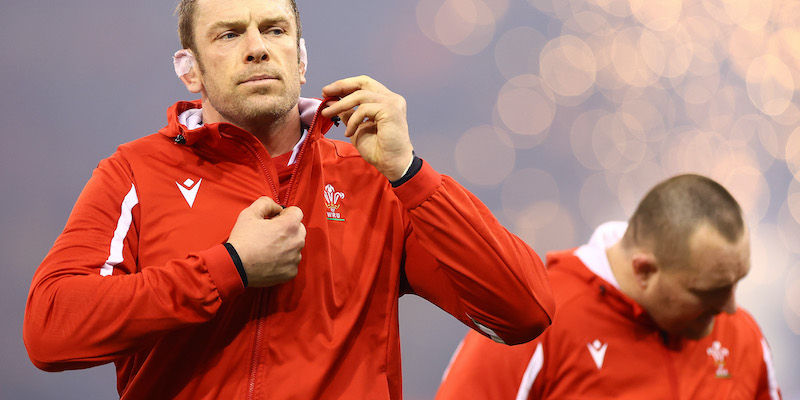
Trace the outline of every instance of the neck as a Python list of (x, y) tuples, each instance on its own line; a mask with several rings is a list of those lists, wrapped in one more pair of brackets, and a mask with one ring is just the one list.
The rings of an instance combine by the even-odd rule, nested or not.
[(203, 101), (203, 118), (204, 124), (219, 123), (229, 123), (243, 129), (251, 134), (260, 141), (270, 155), (271, 156), (277, 156), (291, 151), (300, 139), (302, 129), (298, 107), (297, 105), (287, 113), (280, 117), (275, 119), (265, 117), (257, 119), (236, 121), (225, 117), (212, 107), (209, 102)]
[(296, 107), (280, 120), (266, 122), (260, 121), (238, 125), (250, 133), (260, 141), (271, 156), (277, 156), (291, 151), (300, 139), (302, 130), (298, 111)]

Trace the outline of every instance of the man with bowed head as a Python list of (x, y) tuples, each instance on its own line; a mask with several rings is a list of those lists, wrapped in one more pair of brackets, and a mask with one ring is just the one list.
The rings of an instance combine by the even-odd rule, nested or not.
[(547, 264), (558, 310), (551, 327), (535, 340), (520, 346), (496, 346), (469, 332), (452, 359), (437, 395), (437, 400), (454, 399), (560, 399), (573, 398), (620, 399), (780, 399), (769, 348), (753, 318), (735, 303), (734, 292), (738, 282), (748, 273), (750, 266), (749, 236), (739, 204), (720, 184), (703, 176), (688, 174), (674, 177), (658, 184), (641, 201), (629, 222), (610, 222), (599, 226), (587, 244), (572, 250), (548, 253)]
[[(178, 8), (181, 49), (175, 56), (176, 70), (189, 91), (201, 94), (198, 101), (178, 102), (168, 110), (168, 125), (159, 132), (120, 146), (112, 156), (100, 162), (79, 198), (63, 231), (33, 277), (25, 313), (24, 338), (31, 361), (46, 372), (116, 363), (118, 392), (123, 399), (398, 399), (402, 398), (397, 298), (409, 292), (424, 297), (485, 336), (510, 345), (531, 340), (549, 326), (555, 307), (543, 264), (530, 247), (503, 228), (476, 197), (414, 155), (407, 126), (405, 100), (366, 75), (340, 80), (323, 88), (324, 101), (299, 98), (307, 64), (296, 5), (293, 0), (182, 0)], [(322, 135), (341, 118), (352, 144), (328, 139)]]

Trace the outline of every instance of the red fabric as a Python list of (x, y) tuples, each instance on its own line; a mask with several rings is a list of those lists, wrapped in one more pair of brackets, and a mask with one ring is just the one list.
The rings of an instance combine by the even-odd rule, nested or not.
[(289, 189), (289, 183), (294, 169), (294, 165), (287, 165), (292, 155), (292, 151), (273, 158), (273, 163), (276, 167), (278, 175), (279, 187), (279, 199), (285, 199)]
[[(119, 389), (122, 399), (166, 398), (187, 399), (400, 399), (402, 394), (397, 303), (402, 282), (474, 329), (473, 319), (509, 343), (531, 340), (548, 326), (555, 306), (542, 262), (529, 247), (502, 227), (483, 204), (454, 181), (428, 167), (396, 190), (347, 143), (325, 139), (322, 135), (332, 123), (318, 114), (300, 153), (297, 167), (286, 182), (281, 163), (274, 162), (255, 137), (229, 124), (210, 124), (191, 131), (176, 122), (179, 114), (200, 102), (180, 102), (169, 110), (169, 126), (154, 134), (121, 146), (115, 154), (100, 163), (77, 202), (65, 229), (33, 277), (26, 310), (23, 336), (32, 362), (50, 372), (115, 362)], [(266, 289), (243, 288), (236, 269), (222, 247), (240, 211), (262, 195), (277, 198), (285, 186), (287, 202), (303, 209), (307, 235), (298, 274), (292, 281)], [(121, 257), (111, 276), (99, 275), (111, 253), (116, 231)], [(130, 229), (124, 230), (125, 205), (129, 205)], [(338, 195), (333, 203), (324, 196), (327, 187)], [(179, 133), (185, 137), (186, 145), (173, 143)], [(197, 189), (192, 207), (186, 192)]]
[[(714, 331), (707, 337), (700, 340), (673, 338), (665, 346), (665, 338), (636, 303), (586, 268), (577, 256), (570, 251), (548, 254), (548, 269), (556, 300), (558, 311), (551, 327), (537, 339), (519, 346), (499, 345), (471, 332), (467, 334), (436, 396), (437, 400), (534, 399), (770, 399), (769, 379), (762, 349), (762, 336), (757, 324), (743, 308), (731, 315), (722, 313), (716, 317)], [(721, 369), (712, 356), (715, 342), (719, 342), (719, 352), (727, 351)], [(537, 365), (542, 365), (531, 386), (523, 386), (523, 377), (527, 370), (535, 372)], [(588, 346), (593, 346), (596, 356), (603, 361), (599, 369)], [(540, 346), (542, 364), (537, 363), (534, 356)], [(517, 397), (521, 387), (523, 393), (530, 388), (529, 396)], [(718, 371), (727, 371), (730, 376), (718, 375)], [(774, 394), (780, 398), (776, 387)]]

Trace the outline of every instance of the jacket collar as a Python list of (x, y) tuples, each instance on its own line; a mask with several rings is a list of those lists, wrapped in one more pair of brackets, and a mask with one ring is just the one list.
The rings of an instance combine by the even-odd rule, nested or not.
[[(583, 281), (599, 294), (605, 298), (609, 305), (620, 313), (651, 327), (657, 329), (646, 310), (619, 289), (618, 283), (612, 272), (606, 253), (606, 249), (615, 243), (623, 236), (627, 226), (626, 222), (613, 221), (602, 224), (596, 229), (588, 243), (572, 251), (566, 252), (555, 252), (547, 255), (547, 263), (548, 269), (564, 268)], [(573, 262), (561, 262), (573, 257), (578, 259)]]
[[(250, 135), (246, 131), (234, 125), (227, 123), (202, 124), (202, 101), (198, 99), (193, 101), (178, 101), (167, 110), (168, 125), (158, 132), (180, 144), (192, 145), (208, 135), (218, 136), (220, 131), (229, 132), (238, 131)], [(328, 98), (323, 100), (310, 98), (299, 98), (298, 105), (303, 129), (308, 133), (306, 139), (314, 141), (324, 136), (334, 124), (334, 120), (324, 118), (320, 116), (320, 112), (332, 99)], [(184, 123), (189, 124), (188, 128)], [(199, 112), (191, 110), (199, 110)]]

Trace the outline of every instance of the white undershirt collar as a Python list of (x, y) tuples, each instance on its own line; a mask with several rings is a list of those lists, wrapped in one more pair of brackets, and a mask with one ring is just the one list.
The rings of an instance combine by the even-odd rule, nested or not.
[[(190, 130), (194, 130), (203, 126), (202, 115), (202, 108), (193, 108), (185, 111), (178, 116), (179, 123), (183, 125)], [(303, 130), (303, 132), (299, 140), (293, 148), (291, 156), (287, 165), (292, 165), (296, 163), (299, 152), (307, 136), (307, 128), (304, 123)], [(305, 116), (301, 114), (301, 120), (305, 123), (308, 118), (308, 111)], [(305, 103), (309, 106), (319, 105), (320, 101)], [(311, 115), (313, 118), (313, 113)]]
[(621, 221), (610, 221), (602, 224), (596, 228), (588, 243), (579, 247), (574, 253), (584, 264), (589, 270), (615, 287), (619, 290), (619, 285), (614, 275), (609, 263), (606, 252), (607, 249), (619, 241), (623, 236), (627, 228), (627, 222)]

